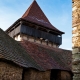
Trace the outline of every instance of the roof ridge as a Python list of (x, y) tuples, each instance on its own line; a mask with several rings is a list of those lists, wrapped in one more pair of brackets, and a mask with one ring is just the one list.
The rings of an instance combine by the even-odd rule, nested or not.
[[(71, 55), (72, 55), (71, 51), (67, 51), (62, 49), (55, 48), (51, 49), (51, 47), (47, 47), (35, 44), (35, 43), (28, 41), (23, 41), (19, 43), (24, 47), (24, 48), (32, 57), (38, 64), (42, 65), (42, 67), (44, 67), (48, 69), (49, 67), (49, 69), (53, 69), (53, 66), (56, 66), (55, 69), (63, 69), (63, 68), (67, 70), (71, 70)], [(46, 63), (47, 61), (47, 65)]]
[(19, 42), (26, 42), (26, 41), (32, 44), (34, 44), (40, 46), (44, 48), (46, 47), (48, 49), (55, 50), (56, 49), (61, 50), (70, 51), (71, 53), (71, 50), (68, 50), (60, 48), (57, 47), (57, 48), (49, 46), (36, 43), (25, 40)]

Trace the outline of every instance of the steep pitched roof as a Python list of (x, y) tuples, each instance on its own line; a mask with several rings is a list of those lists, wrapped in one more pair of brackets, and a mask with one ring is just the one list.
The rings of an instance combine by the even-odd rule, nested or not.
[(69, 70), (70, 71), (71, 70), (72, 62), (71, 63), (72, 57), (72, 51), (68, 50), (61, 49), (59, 48), (55, 48), (47, 46), (43, 45), (45, 46), (35, 43), (34, 43), (27, 41), (22, 41), (21, 44), (25, 49), (26, 51), (33, 59), (34, 61), (35, 59), (36, 63), (42, 67), (42, 69), (46, 70), (50, 69), (54, 69)]
[(30, 67), (37, 69), (41, 71), (43, 71), (51, 69), (55, 69), (68, 70), (70, 71), (71, 69), (71, 51), (67, 50), (65, 50), (57, 48), (53, 48), (45, 46), (44, 46), (34, 43), (28, 41), (24, 41), (20, 42), (20, 43), (14, 40), (10, 37), (3, 31), (0, 29), (0, 59), (4, 59), (9, 60), (19, 65), (20, 66), (28, 68), (32, 68)]
[(43, 12), (35, 0), (33, 2), (27, 10), (23, 15), (23, 16), (13, 23), (6, 31), (7, 33), (8, 31), (9, 30), (15, 26), (18, 22), (23, 21), (27, 21), (37, 24), (35, 25), (39, 25), (54, 31), (55, 32), (57, 32), (59, 34), (63, 34), (65, 33), (59, 30), (50, 23), (48, 19)]
[(23, 14), (22, 19), (26, 19), (25, 20), (33, 22), (48, 28), (63, 34), (63, 32), (62, 32), (56, 28), (50, 23), (48, 19), (43, 12), (35, 0), (33, 2), (25, 13)]
[(27, 53), (23, 47), (16, 41), (9, 36), (2, 30), (0, 28), (0, 59), (5, 59), (13, 62), (19, 65), (19, 66), (26, 67), (26, 68), (31, 67), (41, 70), (41, 69), (37, 64), (30, 56), (28, 53), (27, 55)]
[(27, 10), (23, 15), (23, 16), (21, 17), (26, 19), (27, 16), (28, 18), (28, 16), (36, 19), (41, 20), (47, 23), (51, 23), (49, 21), (41, 9), (38, 5), (36, 1), (33, 1), (33, 2)]

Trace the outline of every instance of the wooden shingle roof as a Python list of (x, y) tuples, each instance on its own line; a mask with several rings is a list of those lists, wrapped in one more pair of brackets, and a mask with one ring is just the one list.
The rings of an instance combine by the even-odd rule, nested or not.
[(43, 46), (39, 44), (34, 43), (27, 41), (18, 42), (13, 39), (7, 35), (4, 31), (0, 29), (0, 59), (5, 59), (13, 62), (20, 66), (27, 68), (33, 68), (37, 69), (41, 71), (45, 71), (51, 69), (55, 69), (66, 70), (70, 71), (71, 69), (72, 64), (71, 59), (72, 54), (71, 51), (62, 49), (49, 47), (47, 46)]

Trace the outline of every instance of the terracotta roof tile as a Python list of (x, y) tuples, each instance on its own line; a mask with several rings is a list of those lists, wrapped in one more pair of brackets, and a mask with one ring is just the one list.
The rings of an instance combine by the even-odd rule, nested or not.
[(28, 21), (33, 22), (48, 28), (63, 34), (63, 32), (62, 32), (56, 28), (50, 23), (48, 19), (43, 12), (39, 6), (36, 1), (33, 1), (33, 2), (25, 13), (23, 14), (22, 19), (24, 19)]
[(72, 57), (72, 52), (71, 51), (62, 49), (49, 47), (50, 46), (45, 46), (38, 44), (26, 41), (22, 41), (21, 44), (26, 50), (26, 51), (37, 63), (39, 65), (45, 70), (50, 69), (57, 69), (70, 70), (72, 65), (71, 62), (71, 58), (72, 60), (71, 55)]
[(6, 61), (9, 60), (19, 65), (20, 66), (28, 68), (32, 67), (37, 69), (39, 70), (43, 70), (44, 69), (40, 68), (40, 66), (31, 58), (29, 54), (28, 55), (24, 48), (19, 44), (21, 43), (19, 43), (6, 34), (3, 30), (0, 29), (0, 59), (6, 59)]
[(60, 49), (58, 48), (54, 48), (46, 46), (44, 46), (34, 43), (27, 41), (18, 42), (13, 39), (6, 34), (5, 32), (0, 29), (0, 59), (4, 59), (9, 60), (19, 65), (20, 66), (28, 68), (32, 68), (30, 67), (37, 69), (41, 71), (44, 71), (50, 69), (54, 69), (69, 70), (70, 72), (71, 68), (71, 64), (72, 66), (71, 61), (71, 51), (67, 50)]

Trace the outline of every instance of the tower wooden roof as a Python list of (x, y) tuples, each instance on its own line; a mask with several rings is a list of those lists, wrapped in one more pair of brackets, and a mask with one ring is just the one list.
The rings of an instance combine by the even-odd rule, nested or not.
[(49, 21), (39, 6), (35, 0), (33, 2), (27, 10), (23, 15), (22, 18), (27, 19), (25, 18), (29, 17), (33, 19), (41, 22), (50, 23)]
[(19, 22), (22, 21), (28, 21), (37, 25), (39, 25), (43, 27), (53, 31), (59, 34), (63, 34), (65, 33), (59, 30), (51, 24), (47, 17), (46, 17), (44, 13), (39, 6), (36, 1), (36, 0), (33, 1), (33, 2), (23, 15), (21, 18), (20, 18), (7, 29), (6, 32), (9, 30)]
[(32, 22), (36, 23), (45, 27), (53, 30), (63, 34), (65, 32), (63, 32), (59, 30), (53, 26), (45, 15), (44, 13), (39, 6), (36, 1), (36, 0), (33, 1), (33, 2), (23, 15), (21, 18)]

